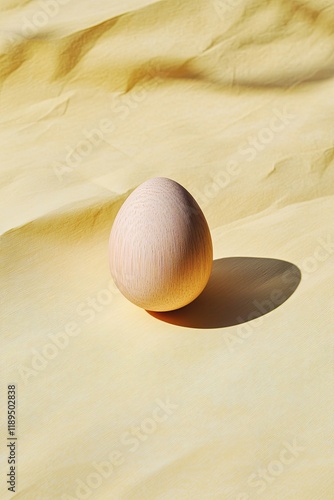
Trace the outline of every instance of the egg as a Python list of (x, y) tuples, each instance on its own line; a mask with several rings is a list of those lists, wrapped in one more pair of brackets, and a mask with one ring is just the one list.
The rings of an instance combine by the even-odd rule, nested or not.
[(178, 309), (188, 304), (198, 297), (205, 287), (211, 274), (213, 254), (212, 241), (209, 228), (204, 215), (196, 201), (186, 189), (175, 181), (167, 178), (157, 177), (148, 180), (135, 189), (122, 205), (115, 219), (111, 230), (109, 244), (109, 257), (110, 269), (114, 282), (123, 295), (134, 304), (149, 311), (168, 311)]

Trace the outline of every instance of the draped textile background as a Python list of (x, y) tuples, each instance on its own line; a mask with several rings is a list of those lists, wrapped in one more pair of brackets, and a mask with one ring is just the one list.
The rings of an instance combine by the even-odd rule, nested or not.
[[(334, 228), (334, 127), (334, 10), (331, 0), (121, 0), (80, 0), (0, 1), (0, 124), (1, 274), (3, 301), (1, 337), (1, 498), (23, 500), (66, 499), (221, 500), (333, 500), (334, 455), (333, 436), (334, 357), (333, 328)], [(171, 315), (151, 315), (129, 303), (115, 288), (110, 277), (107, 255), (108, 236), (116, 213), (128, 194), (144, 180), (156, 176), (171, 177), (186, 187), (200, 203), (211, 229), (214, 247), (214, 274), (204, 299), (191, 308)], [(6, 401), (7, 384), (17, 384), (17, 486), (14, 494), (7, 491)]]

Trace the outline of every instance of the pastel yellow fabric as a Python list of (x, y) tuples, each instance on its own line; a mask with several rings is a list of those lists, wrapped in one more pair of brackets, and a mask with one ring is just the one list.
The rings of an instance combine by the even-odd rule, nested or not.
[[(334, 500), (333, 398), (334, 387), (333, 303), (334, 255), (334, 156), (333, 152), (334, 90), (334, 9), (331, 0), (121, 0), (71, 0), (2, 0), (0, 7), (0, 118), (1, 276), (3, 295), (1, 339), (1, 499), (34, 500), (62, 499), (133, 500)], [(181, 183), (198, 200), (212, 231), (216, 267), (222, 264), (221, 283), (212, 287), (218, 318), (211, 317), (206, 305), (188, 318), (153, 316), (129, 303), (113, 286), (108, 266), (108, 239), (114, 216), (129, 193), (146, 179), (157, 176), (169, 177)], [(7, 387), (16, 384), (17, 405), (16, 492), (7, 491)], [(295, 285), (284, 303), (277, 303), (283, 298), (293, 270)], [(236, 317), (226, 317), (233, 301)]]

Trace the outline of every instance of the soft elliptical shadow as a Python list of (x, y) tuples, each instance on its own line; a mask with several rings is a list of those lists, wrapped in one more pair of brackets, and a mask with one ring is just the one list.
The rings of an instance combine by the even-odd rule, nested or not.
[(190, 304), (178, 310), (166, 312), (146, 311), (159, 320), (179, 326), (205, 329), (227, 327), (246, 322), (268, 313), (280, 306), (294, 293), (301, 280), (301, 273), (298, 267), (288, 261), (266, 258), (242, 257), (233, 257), (214, 260), (211, 276), (206, 287), (199, 297)]

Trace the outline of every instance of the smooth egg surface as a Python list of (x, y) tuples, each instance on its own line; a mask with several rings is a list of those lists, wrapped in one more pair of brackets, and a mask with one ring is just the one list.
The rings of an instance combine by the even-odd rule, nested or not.
[(171, 179), (159, 177), (146, 181), (133, 191), (123, 204), (116, 217), (111, 231), (109, 243), (109, 259), (111, 273), (116, 285), (125, 297), (133, 303), (142, 308), (153, 311), (166, 311), (180, 308), (192, 302), (204, 289), (209, 279), (212, 268), (213, 251), (210, 231), (204, 215), (196, 201), (184, 187)]

